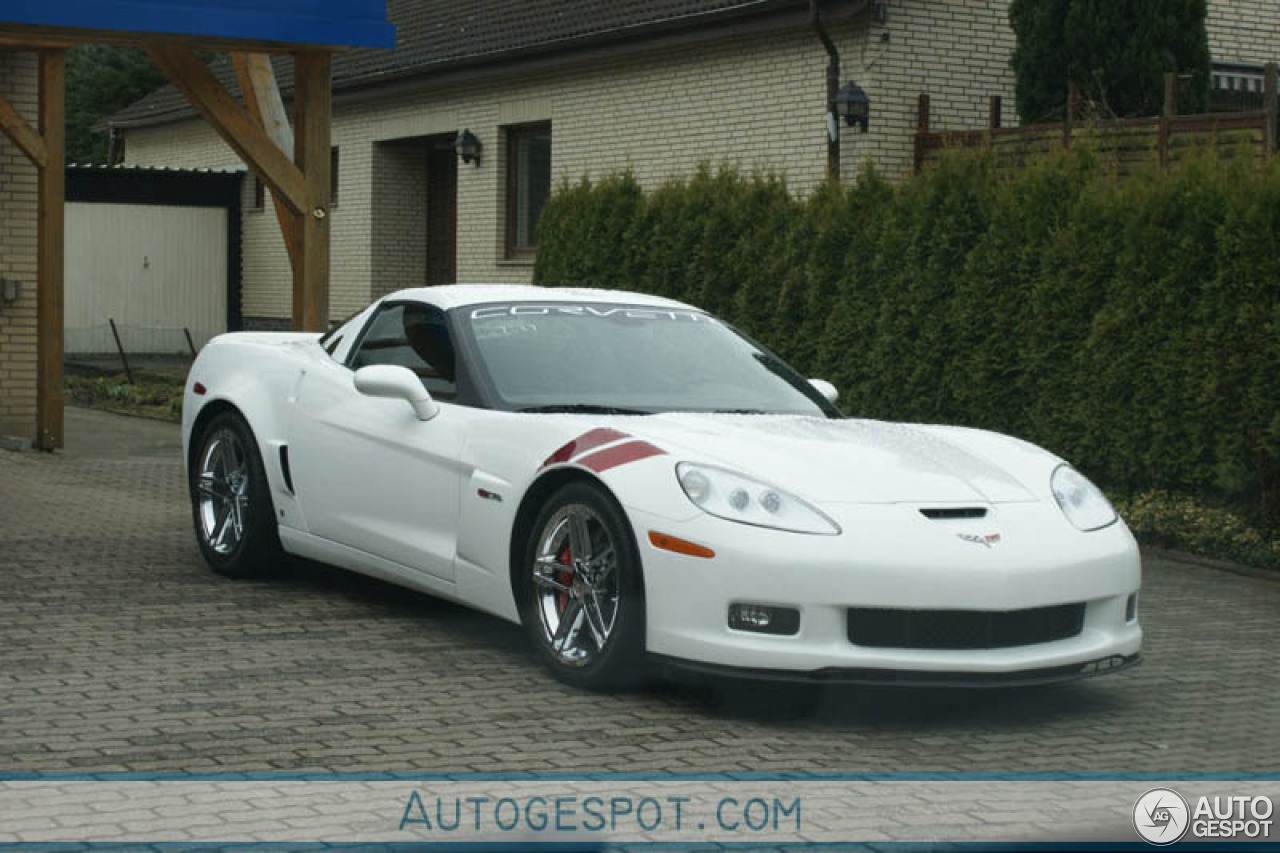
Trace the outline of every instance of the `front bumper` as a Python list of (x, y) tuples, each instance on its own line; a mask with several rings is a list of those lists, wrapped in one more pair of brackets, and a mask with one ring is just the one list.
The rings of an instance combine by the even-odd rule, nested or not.
[[(914, 504), (822, 506), (844, 529), (841, 536), (808, 536), (746, 526), (703, 515), (677, 521), (628, 508), (640, 545), (646, 587), (648, 651), (687, 669), (707, 664), (733, 676), (753, 671), (772, 680), (795, 675), (806, 681), (974, 686), (1039, 683), (1091, 676), (1136, 664), (1143, 633), (1136, 619), (1126, 618), (1126, 603), (1140, 587), (1140, 558), (1136, 544), (1124, 524), (1085, 534), (1068, 525), (1056, 507), (1024, 503), (992, 505), (986, 519), (938, 522), (925, 518)], [(1065, 604), (1085, 604), (1083, 625), (1079, 633), (1061, 640), (1000, 648), (954, 649), (869, 647), (853, 644), (848, 631), (849, 608), (936, 610), (1019, 611)], [(800, 612), (800, 629), (794, 636), (776, 636), (729, 629), (727, 615), (732, 603), (794, 608)], [(653, 547), (647, 536), (651, 529), (713, 548), (713, 560), (684, 556)], [(1000, 533), (999, 543), (989, 548), (960, 536)]]

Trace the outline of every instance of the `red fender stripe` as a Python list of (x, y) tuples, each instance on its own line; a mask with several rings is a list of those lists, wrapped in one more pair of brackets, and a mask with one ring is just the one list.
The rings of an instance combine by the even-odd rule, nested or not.
[(628, 438), (628, 435), (609, 428), (596, 428), (567, 443), (554, 452), (544, 463), (542, 467), (568, 462), (572, 459), (598, 447), (617, 441)]
[(660, 455), (666, 455), (664, 451), (645, 441), (637, 440), (604, 449), (578, 460), (580, 464), (598, 473), (602, 473), (610, 469), (644, 459)]

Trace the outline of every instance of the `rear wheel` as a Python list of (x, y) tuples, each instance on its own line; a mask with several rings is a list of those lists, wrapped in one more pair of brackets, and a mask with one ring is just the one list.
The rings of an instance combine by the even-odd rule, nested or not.
[(599, 488), (584, 482), (566, 485), (552, 496), (534, 522), (519, 576), (523, 622), (539, 657), (557, 678), (572, 685), (595, 690), (615, 689), (633, 684), (641, 675), (644, 639), (644, 600), (640, 561), (628, 521), (612, 499)]
[(256, 441), (244, 419), (231, 411), (213, 418), (198, 438), (190, 474), (190, 491), (196, 536), (206, 562), (217, 572), (232, 577), (247, 577), (263, 575), (276, 568), (283, 557), (269, 487)]

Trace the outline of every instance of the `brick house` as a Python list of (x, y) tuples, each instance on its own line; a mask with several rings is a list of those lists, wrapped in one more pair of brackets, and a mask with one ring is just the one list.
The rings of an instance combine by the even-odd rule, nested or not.
[[(523, 282), (532, 276), (536, 214), (558, 181), (630, 169), (646, 189), (708, 161), (781, 172), (802, 193), (827, 175), (826, 52), (812, 25), (807, 0), (649, 0), (625, 4), (514, 0), (390, 0), (389, 16), (400, 33), (396, 52), (354, 51), (335, 58), (332, 318), (340, 318), (395, 288), (450, 281)], [(954, 129), (982, 127), (988, 118), (988, 96), (999, 93), (1012, 113), (1014, 80), (1008, 61), (1015, 41), (1007, 20), (1008, 0), (820, 0), (821, 19), (841, 57), (840, 84), (854, 80), (871, 98), (870, 131), (843, 130), (841, 166), (846, 177), (869, 159), (890, 176), (904, 176), (911, 168), (917, 93), (931, 93), (934, 125)], [(186, 168), (233, 166), (238, 161), (172, 88), (160, 90), (107, 120), (130, 164)], [(243, 191), (243, 322), (247, 328), (284, 328), (290, 313), (290, 266), (268, 201), (252, 179)], [(1280, 56), (1280, 20), (1270, 0), (1211, 0), (1210, 36), (1215, 60), (1239, 69)], [(479, 159), (461, 163), (452, 146), (462, 130), (480, 143)], [(287, 100), (291, 69), (276, 69)], [(215, 69), (234, 88), (229, 66)]]
[[(5, 300), (4, 286), (0, 286), (0, 437), (17, 436), (28, 438), (35, 434), (36, 408), (36, 314), (37, 210), (37, 174), (35, 166), (6, 136), (0, 134), (0, 279), (15, 282), (18, 292), (16, 301)], [(34, 51), (0, 50), (0, 95), (31, 121), (35, 119), (38, 98), (37, 55)]]

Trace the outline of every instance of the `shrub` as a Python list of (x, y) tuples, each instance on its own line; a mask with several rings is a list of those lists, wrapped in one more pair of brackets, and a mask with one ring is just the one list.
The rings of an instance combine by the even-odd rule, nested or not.
[(1212, 506), (1191, 496), (1158, 490), (1151, 490), (1135, 496), (1116, 500), (1116, 506), (1136, 536), (1153, 545), (1205, 553), (1261, 567), (1280, 569), (1280, 536), (1260, 530), (1240, 513), (1227, 508)]
[(987, 154), (956, 153), (920, 177), (893, 188), (868, 170), (851, 187), (828, 185), (797, 199), (777, 177), (704, 168), (687, 181), (673, 181), (645, 196), (629, 175), (563, 186), (544, 212), (536, 278), (541, 283), (631, 288), (687, 300), (733, 321), (809, 374), (827, 377), (841, 388), (844, 410), (865, 417), (955, 423), (1014, 433), (1063, 455), (1108, 487), (1130, 495), (1154, 489), (1197, 494), (1273, 526), (1280, 521), (1280, 221), (1280, 165), (1189, 158), (1172, 177), (1150, 170), (1122, 181), (1087, 149), (1049, 156), (1018, 172), (1000, 172)]

